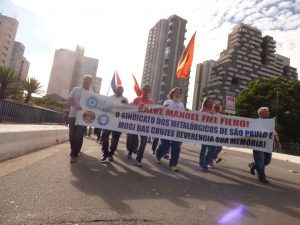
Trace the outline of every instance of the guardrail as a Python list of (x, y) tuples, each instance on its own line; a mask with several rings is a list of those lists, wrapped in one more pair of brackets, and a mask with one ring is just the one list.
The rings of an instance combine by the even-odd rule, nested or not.
[(294, 143), (281, 143), (282, 147), (283, 148), (279, 151), (277, 152), (281, 153), (293, 155), (300, 156), (300, 144)]
[(7, 121), (7, 122), (26, 123), (53, 123), (60, 124), (64, 123), (64, 114), (59, 112), (34, 106), (27, 105), (9, 101), (5, 100), (0, 100), (0, 122)]

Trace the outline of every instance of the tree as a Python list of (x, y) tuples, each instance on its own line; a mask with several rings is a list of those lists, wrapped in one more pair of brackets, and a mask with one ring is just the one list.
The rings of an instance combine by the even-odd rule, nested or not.
[(22, 89), (27, 92), (27, 94), (25, 98), (24, 103), (28, 103), (30, 99), (32, 94), (35, 93), (39, 92), (42, 87), (42, 86), (38, 80), (34, 78), (28, 78), (20, 83)]
[(9, 68), (0, 66), (0, 99), (4, 99), (6, 96), (6, 92), (7, 88), (15, 83), (17, 79), (13, 71), (10, 69)]
[(237, 115), (256, 118), (257, 116), (257, 109), (262, 106), (267, 106), (270, 110), (270, 117), (276, 117), (276, 129), (280, 135), (281, 142), (289, 142), (300, 143), (300, 80), (286, 80), (278, 78), (276, 79), (259, 79), (251, 82), (245, 90), (244, 90), (238, 95), (236, 107)]

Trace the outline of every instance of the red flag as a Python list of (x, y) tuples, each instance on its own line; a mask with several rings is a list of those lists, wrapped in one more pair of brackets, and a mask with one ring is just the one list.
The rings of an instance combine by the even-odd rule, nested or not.
[(180, 79), (183, 78), (188, 78), (189, 72), (190, 72), (190, 68), (192, 64), (194, 51), (194, 45), (196, 32), (195, 32), (187, 46), (184, 50), (180, 58), (178, 63), (176, 76)]
[(133, 78), (135, 83), (134, 88), (135, 91), (137, 96), (141, 96), (142, 95), (142, 91), (140, 87), (139, 88), (139, 84), (138, 84), (136, 79), (134, 75), (132, 73)]

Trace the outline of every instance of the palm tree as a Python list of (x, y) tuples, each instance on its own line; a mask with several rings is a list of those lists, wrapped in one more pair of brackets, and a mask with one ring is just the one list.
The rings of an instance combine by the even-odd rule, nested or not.
[(0, 66), (0, 99), (4, 99), (6, 95), (6, 89), (11, 85), (15, 83), (17, 79), (13, 71), (10, 69), (9, 68)]
[(30, 99), (32, 94), (35, 93), (39, 92), (42, 87), (42, 86), (38, 80), (34, 78), (27, 78), (26, 80), (22, 81), (21, 82), (21, 88), (23, 88), (27, 93), (26, 97), (24, 101), (24, 103), (28, 103)]

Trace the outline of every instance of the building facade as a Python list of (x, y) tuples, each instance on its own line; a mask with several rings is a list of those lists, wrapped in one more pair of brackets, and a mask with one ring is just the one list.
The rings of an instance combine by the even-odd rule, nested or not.
[(21, 63), (20, 68), (17, 75), (21, 80), (25, 80), (27, 79), (30, 65), (30, 62), (23, 56), (21, 60)]
[(187, 20), (183, 19), (176, 15), (172, 15), (167, 19), (161, 19), (153, 26), (149, 32), (147, 45), (144, 66), (143, 70), (142, 85), (148, 84), (152, 87), (151, 97), (156, 103), (161, 104), (167, 99), (168, 92), (173, 88), (177, 86), (181, 87), (183, 91), (184, 102), (186, 103), (188, 94), (188, 90), (189, 78), (185, 79), (177, 79), (176, 76), (177, 65), (180, 57), (184, 49), (184, 44)]
[[(63, 99), (67, 99), (70, 92), (74, 87), (82, 85), (83, 76), (86, 74), (91, 74), (95, 82), (98, 65), (98, 59), (87, 57), (84, 56), (84, 48), (77, 45), (76, 51), (65, 49), (60, 49), (55, 51), (55, 53), (52, 67), (48, 86), (47, 93), (48, 96), (57, 95)], [(93, 89), (99, 89), (100, 91), (100, 86), (94, 87), (94, 81), (91, 88)], [(99, 82), (96, 83), (99, 85)]]
[(14, 42), (13, 50), (11, 55), (10, 60), (9, 68), (11, 68), (15, 73), (18, 78), (24, 80), (27, 78), (28, 73), (30, 64), (26, 58), (24, 56), (25, 47), (22, 43), (18, 42)]
[(192, 106), (192, 110), (196, 110), (196, 111), (201, 109), (201, 98), (203, 95), (203, 89), (208, 86), (208, 84), (211, 79), (211, 75), (212, 69), (217, 63), (217, 62), (213, 60), (209, 60), (199, 64), (197, 64), (196, 71), (195, 81), (194, 88), (193, 101)]
[(18, 28), (18, 22), (16, 19), (5, 16), (1, 14), (0, 15), (0, 66), (9, 67), (10, 63), (10, 60), (12, 53), (17, 30)]
[(239, 24), (233, 28), (233, 31), (228, 36), (228, 40), (227, 49), (221, 52), (220, 57), (217, 62), (212, 68), (209, 81), (207, 86), (203, 88), (201, 99), (206, 96), (211, 96), (216, 102), (225, 106), (225, 98), (228, 93), (233, 96), (236, 96), (241, 91), (245, 89), (250, 81), (260, 78), (272, 78), (297, 79), (298, 74), (296, 69), (290, 66), (288, 58), (277, 54), (275, 54), (276, 50), (276, 42), (272, 37), (268, 36), (262, 37), (262, 32), (256, 28), (243, 24)]

